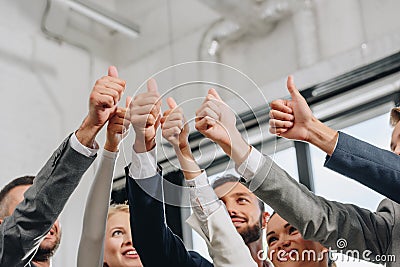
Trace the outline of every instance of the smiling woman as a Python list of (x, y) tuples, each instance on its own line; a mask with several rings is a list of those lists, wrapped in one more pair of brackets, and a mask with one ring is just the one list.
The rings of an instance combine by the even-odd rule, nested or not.
[(332, 267), (336, 266), (335, 263), (328, 262), (328, 250), (319, 243), (303, 239), (301, 233), (276, 213), (273, 213), (269, 219), (267, 225), (267, 234), (268, 256), (273, 263), (275, 267), (281, 267), (285, 266), (296, 267), (304, 266), (313, 267)]
[(140, 259), (132, 243), (132, 239), (129, 218), (129, 206), (124, 204), (119, 204), (117, 205), (113, 205), (109, 208), (107, 222), (105, 239), (104, 258), (103, 267), (143, 267)]

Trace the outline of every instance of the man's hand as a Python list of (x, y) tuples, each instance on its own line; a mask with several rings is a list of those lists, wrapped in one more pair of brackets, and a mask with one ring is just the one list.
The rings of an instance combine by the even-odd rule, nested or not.
[(287, 88), (291, 96), (292, 100), (276, 100), (271, 103), (270, 119), (269, 123), (270, 127), (269, 131), (274, 134), (290, 139), (300, 140), (312, 143), (330, 155), (332, 154), (337, 140), (338, 132), (328, 127), (315, 118), (305, 99), (304, 98), (297, 89), (293, 81), (293, 77), (289, 76), (287, 80)]
[(313, 115), (306, 101), (297, 89), (293, 81), (293, 77), (289, 76), (287, 80), (287, 88), (291, 96), (292, 100), (283, 100), (279, 99), (272, 102), (271, 105), (269, 126), (270, 124), (270, 132), (289, 139), (292, 139), (308, 141), (309, 137), (309, 125), (318, 120)]
[(119, 146), (121, 142), (128, 134), (130, 122), (127, 111), (128, 106), (131, 101), (131, 99), (129, 96), (126, 100), (126, 108), (118, 107), (116, 111), (113, 115), (108, 122), (107, 129), (107, 135), (106, 142), (104, 148), (110, 152), (114, 152), (118, 151)]
[(124, 80), (119, 79), (117, 70), (114, 66), (110, 66), (108, 70), (108, 76), (105, 76), (96, 81), (95, 85), (90, 95), (89, 104), (89, 112), (78, 131), (76, 133), (78, 140), (84, 145), (88, 147), (93, 147), (95, 137), (104, 125), (113, 115), (117, 107), (117, 104), (120, 99), (122, 94), (125, 89), (126, 83)]
[(196, 112), (196, 121), (195, 126), (198, 131), (208, 138), (220, 145), (224, 152), (228, 155), (239, 165), (248, 155), (250, 148), (248, 144), (243, 139), (236, 127), (236, 117), (232, 110), (222, 100), (215, 89), (210, 89), (206, 98), (202, 105)]
[(161, 114), (161, 102), (160, 95), (157, 89), (157, 85), (155, 79), (151, 79), (147, 82), (147, 86), (148, 92), (137, 95), (131, 103), (129, 107), (130, 119), (131, 122), (136, 134), (134, 146), (135, 151), (139, 153), (145, 152), (150, 150), (155, 147), (155, 143), (156, 131), (160, 124)]

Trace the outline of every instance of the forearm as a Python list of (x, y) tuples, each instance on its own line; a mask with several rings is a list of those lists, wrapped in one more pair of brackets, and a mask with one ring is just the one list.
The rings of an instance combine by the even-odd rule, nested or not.
[[(302, 185), (299, 184), (277, 165), (268, 157), (266, 157), (266, 162), (248, 185), (250, 189), (261, 199), (269, 205), (281, 216), (300, 231), (304, 238), (316, 241), (327, 247), (336, 248), (336, 243), (339, 238), (345, 238), (348, 242), (346, 249), (356, 249), (360, 251), (368, 249), (374, 254), (382, 254), (386, 250), (388, 242), (383, 242), (390, 240), (389, 234), (391, 222), (381, 216), (357, 206), (330, 201), (315, 195)], [(374, 240), (378, 242), (370, 242)]]
[(399, 193), (400, 187), (400, 160), (399, 156), (389, 151), (381, 149), (358, 139), (341, 132), (339, 135), (337, 146), (331, 157), (328, 157), (325, 163), (325, 166), (335, 171), (353, 179), (369, 187), (374, 190), (399, 203), (400, 203), (400, 197)]
[(186, 148), (187, 149), (182, 149), (175, 147), (175, 151), (183, 173), (186, 180), (189, 180), (193, 179), (201, 174), (201, 170), (194, 158), (190, 150), (190, 147)]
[[(70, 147), (69, 137), (54, 153), (35, 178), (34, 183), (26, 192), (24, 201), (19, 204), (12, 215), (6, 218), (1, 225), (2, 229), (2, 240), (1, 244), (6, 244), (5, 248), (0, 246), (2, 258), (0, 260), (0, 266), (16, 266), (20, 264), (23, 257), (27, 257), (32, 250), (39, 245), (38, 241), (47, 233), (61, 212), (70, 196), (78, 184), (82, 176), (93, 161), (95, 157), (87, 157), (79, 153)], [(12, 259), (7, 257), (13, 255)]]
[(221, 142), (218, 143), (225, 153), (234, 161), (236, 165), (240, 165), (245, 161), (249, 154), (251, 149), (251, 147), (243, 138), (240, 133), (240, 132), (235, 129), (236, 130), (232, 130), (230, 135), (229, 136), (229, 140), (225, 140)]
[(81, 144), (87, 147), (91, 148), (95, 148), (95, 138), (98, 133), (101, 129), (103, 127), (92, 125), (89, 120), (89, 117), (86, 117), (79, 128), (75, 133), (77, 138)]
[(103, 266), (97, 264), (102, 263), (102, 254), (107, 218), (109, 204), (112, 185), (112, 181), (116, 159), (118, 154), (104, 150), (103, 154), (88, 196), (83, 221), (83, 225), (80, 243), (78, 253), (77, 266)]
[(154, 177), (143, 179), (134, 179), (128, 175), (130, 170), (126, 169), (127, 191), (130, 209), (130, 220), (132, 233), (134, 241), (134, 245), (140, 255), (143, 265), (151, 267), (166, 266), (191, 266), (192, 261), (181, 240), (172, 233), (165, 223), (164, 210), (163, 203), (159, 201), (162, 199), (161, 182), (161, 178), (158, 174)]
[(317, 120), (314, 116), (312, 120), (308, 125), (308, 131), (309, 135), (305, 141), (306, 141), (314, 145), (322, 150), (329, 155), (333, 155), (332, 154), (335, 148), (338, 138), (338, 133), (337, 131), (330, 128), (318, 120)]

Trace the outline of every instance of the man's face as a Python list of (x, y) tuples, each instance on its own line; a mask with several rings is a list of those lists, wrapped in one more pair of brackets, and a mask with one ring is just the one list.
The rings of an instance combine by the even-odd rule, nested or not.
[(392, 133), (391, 144), (390, 146), (392, 151), (396, 154), (400, 156), (400, 120), (396, 125)]
[(261, 229), (265, 226), (265, 219), (266, 213), (260, 211), (257, 197), (252, 193), (242, 184), (235, 182), (228, 182), (215, 188), (215, 191), (217, 195), (225, 204), (232, 221), (234, 225), (246, 244), (256, 241), (260, 238), (262, 233)]
[[(37, 253), (35, 256), (39, 257), (38, 261), (39, 260), (45, 260), (41, 257), (52, 256), (58, 247), (60, 242), (61, 236), (61, 230), (60, 225), (58, 220), (56, 220), (52, 227), (43, 240), (40, 245)], [(10, 198), (8, 209), (9, 207), (9, 215), (11, 215), (15, 209), (18, 204), (23, 201), (25, 192), (31, 185), (21, 185), (12, 189), (8, 194), (9, 200)]]

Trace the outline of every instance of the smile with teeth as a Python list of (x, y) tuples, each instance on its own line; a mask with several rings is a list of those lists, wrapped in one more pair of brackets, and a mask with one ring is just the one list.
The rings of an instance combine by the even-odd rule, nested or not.
[(125, 254), (128, 255), (137, 255), (137, 252), (135, 251), (129, 251)]

